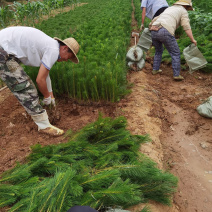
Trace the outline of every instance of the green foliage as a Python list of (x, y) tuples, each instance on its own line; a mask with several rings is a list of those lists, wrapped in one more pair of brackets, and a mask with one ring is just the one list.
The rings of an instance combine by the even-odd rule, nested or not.
[(10, 9), (9, 6), (4, 6), (6, 7), (1, 6), (3, 7), (0, 7), (0, 26), (2, 27), (6, 27), (10, 22), (10, 18), (13, 17), (13, 13)]
[(200, 0), (202, 1), (197, 0), (193, 0), (192, 3), (195, 9), (198, 8), (202, 9), (204, 12), (211, 12), (212, 10), (212, 2), (207, 0)]
[[(125, 58), (130, 39), (131, 24), (131, 4), (128, 0), (118, 1), (113, 0), (105, 1), (103, 5), (102, 0), (94, 0), (80, 7), (76, 7), (75, 10), (65, 13), (59, 15), (54, 18), (50, 18), (47, 20), (36, 26), (47, 34), (52, 37), (59, 37), (63, 39), (72, 36), (79, 42), (80, 46), (79, 58), (80, 62), (79, 64), (75, 64), (67, 62), (55, 64), (50, 72), (53, 88), (55, 95), (67, 94), (71, 97), (80, 100), (91, 100), (95, 101), (104, 100), (113, 102), (117, 101), (127, 93), (130, 93), (127, 89)], [(26, 67), (27, 73), (35, 80), (32, 67)]]
[(52, 10), (60, 8), (62, 12), (64, 7), (68, 5), (74, 5), (78, 3), (78, 1), (76, 0), (54, 0), (34, 1), (30, 1), (30, 0), (26, 2), (14, 1), (10, 6), (0, 7), (0, 19), (1, 27), (5, 27), (11, 24), (14, 24), (14, 20), (15, 20), (15, 24), (27, 25), (28, 26), (35, 25), (35, 20), (40, 20), (40, 16), (45, 15), (50, 15)]
[[(139, 152), (140, 144), (147, 142), (151, 139), (146, 135), (131, 135), (126, 129), (126, 122), (125, 118), (121, 117), (115, 119), (107, 118), (100, 116), (98, 120), (92, 124), (88, 125), (78, 132), (72, 135), (67, 135), (68, 142), (55, 145), (46, 146), (36, 145), (32, 148), (32, 152), (28, 158), (28, 163), (24, 164), (19, 164), (13, 169), (3, 174), (1, 178), (0, 191), (0, 207), (11, 206), (10, 211), (51, 211), (53, 212), (66, 211), (71, 207), (75, 205), (88, 205), (94, 208), (99, 209), (107, 207), (116, 207), (120, 206), (124, 208), (140, 203), (144, 203), (151, 199), (169, 205), (171, 196), (175, 190), (177, 185), (177, 178), (169, 173), (161, 171), (157, 168), (155, 163)], [(147, 206), (141, 211), (149, 211)]]

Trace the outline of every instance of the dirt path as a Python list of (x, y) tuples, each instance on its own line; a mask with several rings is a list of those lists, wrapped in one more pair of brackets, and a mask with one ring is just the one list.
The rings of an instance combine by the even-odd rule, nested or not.
[[(168, 169), (174, 174), (179, 177), (179, 185), (178, 190), (174, 197), (175, 208), (165, 210), (158, 207), (156, 211), (172, 211), (177, 209), (181, 212), (210, 212), (212, 207), (212, 139), (211, 135), (212, 127), (212, 123), (211, 119), (201, 117), (196, 111), (196, 107), (200, 104), (202, 100), (212, 95), (211, 87), (212, 83), (212, 77), (201, 73), (197, 73), (190, 75), (186, 72), (181, 74), (185, 77), (185, 82), (176, 82), (172, 80), (172, 71), (168, 66), (163, 66), (163, 74), (156, 76), (151, 74), (152, 66), (150, 63), (146, 63), (145, 69), (142, 72), (130, 74), (130, 82), (134, 83), (132, 97), (128, 98), (128, 104), (132, 103), (129, 108), (130, 114), (127, 115), (129, 125), (134, 124), (130, 130), (135, 133), (139, 132), (143, 130), (150, 135), (153, 141), (152, 144), (141, 149), (142, 152), (146, 153), (160, 165), (163, 164), (164, 169)], [(139, 124), (134, 122), (135, 119), (139, 120)], [(138, 127), (143, 125), (143, 128)]]
[(188, 212), (199, 211), (210, 212), (212, 207), (212, 139), (211, 135), (212, 127), (212, 123), (211, 119), (203, 118), (196, 112), (196, 108), (203, 100), (212, 95), (211, 84), (212, 86), (212, 77), (202, 74), (195, 73), (189, 76), (188, 72), (182, 73), (186, 80), (182, 82), (172, 82), (172, 69), (164, 67), (164, 73), (159, 76), (152, 76), (149, 74), (149, 84), (156, 92), (161, 105), (160, 110), (156, 104), (153, 108), (151, 115), (161, 118), (163, 123), (162, 132), (160, 137), (163, 148), (165, 166), (171, 170), (171, 172), (179, 177), (179, 189), (175, 196), (174, 200), (180, 207), (180, 211), (190, 211)]

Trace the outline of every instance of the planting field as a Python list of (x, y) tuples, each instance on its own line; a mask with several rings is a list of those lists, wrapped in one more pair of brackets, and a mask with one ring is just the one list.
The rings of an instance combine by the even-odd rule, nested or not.
[[(86, 5), (76, 7), (74, 11), (66, 12), (42, 22), (36, 26), (51, 36), (65, 38), (71, 34), (79, 41), (81, 48), (79, 55), (80, 61), (79, 66), (69, 63), (56, 64), (50, 72), (56, 96), (57, 108), (47, 108), (51, 123), (67, 131), (66, 136), (54, 138), (38, 133), (36, 126), (7, 88), (0, 92), (0, 174), (4, 173), (0, 180), (0, 196), (1, 204), (5, 206), (0, 211), (4, 212), (13, 206), (12, 211), (66, 211), (69, 206), (76, 204), (86, 204), (104, 212), (104, 206), (122, 206), (132, 212), (150, 211), (157, 212), (192, 212), (199, 211), (210, 212), (212, 207), (212, 142), (211, 137), (212, 125), (211, 120), (198, 115), (195, 108), (212, 94), (212, 76), (209, 69), (189, 74), (186, 64), (182, 62), (184, 81), (175, 83), (172, 79), (172, 70), (165, 54), (162, 66), (163, 74), (155, 76), (151, 74), (153, 60), (152, 55), (152, 49), (146, 56), (145, 67), (139, 72), (133, 72), (127, 69), (125, 63), (125, 56), (129, 46), (135, 42), (130, 32), (139, 28), (141, 14), (139, 10), (140, 0), (130, 1), (126, 0), (118, 1), (110, 0), (103, 2), (99, 0), (88, 0)], [(38, 71), (32, 68), (25, 68), (34, 80)], [(98, 119), (100, 111), (106, 117), (112, 117)], [(144, 157), (143, 153), (151, 158), (157, 165)], [(177, 190), (173, 193), (176, 183), (179, 179)], [(40, 144), (43, 148), (38, 145), (31, 150), (30, 146)], [(200, 43), (203, 50), (205, 43)], [(172, 204), (168, 206), (170, 199)]]

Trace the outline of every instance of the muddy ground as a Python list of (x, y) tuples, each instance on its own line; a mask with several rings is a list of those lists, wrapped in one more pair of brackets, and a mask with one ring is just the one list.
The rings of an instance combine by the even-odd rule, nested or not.
[[(129, 70), (128, 77), (128, 81), (133, 84), (132, 93), (117, 103), (79, 103), (64, 97), (56, 99), (57, 103), (56, 110), (49, 111), (50, 120), (56, 126), (65, 130), (71, 129), (77, 131), (87, 124), (96, 120), (100, 111), (106, 116), (115, 117), (122, 115), (126, 117), (128, 122), (128, 128), (132, 134), (149, 134), (153, 142), (141, 146), (141, 152), (146, 154), (158, 163), (158, 167), (163, 169), (168, 170), (179, 178), (178, 190), (173, 197), (173, 203), (172, 207), (164, 206), (153, 202), (150, 205), (153, 212), (212, 212), (212, 121), (212, 120), (202, 117), (197, 112), (195, 108), (211, 95), (212, 97), (212, 74), (208, 74), (198, 71), (192, 74), (187, 71), (182, 71), (180, 75), (184, 76), (185, 80), (180, 82), (173, 81), (172, 76), (172, 70), (170, 65), (162, 64), (161, 69), (164, 71), (159, 75), (151, 75), (153, 59), (147, 55), (145, 67), (140, 72), (133, 72)], [(0, 173), (1, 173), (15, 166), (16, 162), (25, 162), (26, 155), (30, 154), (30, 146), (39, 143), (43, 145), (55, 144), (63, 142), (66, 142), (66, 137), (60, 137), (54, 138), (39, 133), (36, 126), (9, 90), (6, 88), (0, 91)], [(138, 211), (143, 207), (141, 205), (128, 209), (133, 212)]]

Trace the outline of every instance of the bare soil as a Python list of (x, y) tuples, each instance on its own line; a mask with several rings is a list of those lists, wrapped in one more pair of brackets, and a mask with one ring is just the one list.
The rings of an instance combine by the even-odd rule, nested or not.
[[(168, 170), (179, 178), (178, 190), (173, 197), (173, 205), (170, 207), (153, 202), (149, 204), (153, 212), (212, 212), (212, 206), (212, 120), (202, 117), (197, 113), (196, 108), (204, 100), (212, 95), (212, 75), (198, 71), (192, 74), (187, 71), (182, 71), (181, 75), (185, 77), (185, 81), (177, 82), (172, 79), (172, 70), (170, 65), (162, 64), (161, 69), (164, 71), (158, 75), (151, 75), (153, 59), (147, 55), (145, 67), (140, 72), (133, 72), (129, 70), (128, 81), (133, 84), (132, 93), (117, 103), (80, 103), (65, 97), (57, 97), (57, 106), (55, 110), (48, 109), (50, 120), (56, 126), (65, 130), (71, 129), (75, 131), (79, 130), (87, 124), (95, 121), (98, 117), (100, 111), (106, 116), (115, 117), (122, 115), (126, 117), (128, 122), (128, 128), (132, 134), (149, 134), (153, 142), (141, 146), (141, 151), (157, 162), (159, 168)], [(31, 151), (30, 147), (38, 143), (42, 145), (56, 144), (67, 141), (64, 136), (55, 138), (39, 133), (36, 126), (20, 104), (7, 88), (0, 91), (0, 173), (12, 168), (16, 165), (17, 162), (24, 163)], [(143, 204), (128, 209), (135, 212), (141, 209)]]

